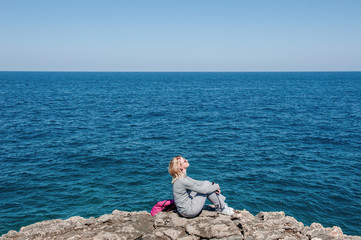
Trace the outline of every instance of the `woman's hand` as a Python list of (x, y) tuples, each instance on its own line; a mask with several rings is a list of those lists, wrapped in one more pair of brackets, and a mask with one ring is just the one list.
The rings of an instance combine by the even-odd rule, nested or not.
[(216, 184), (218, 188), (215, 192), (218, 194), (222, 193), (221, 192), (219, 184)]

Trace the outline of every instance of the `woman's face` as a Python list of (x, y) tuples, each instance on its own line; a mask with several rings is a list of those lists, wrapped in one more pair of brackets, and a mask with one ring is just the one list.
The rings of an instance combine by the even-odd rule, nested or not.
[(180, 167), (180, 168), (182, 171), (188, 168), (190, 165), (187, 159), (183, 158), (181, 158)]

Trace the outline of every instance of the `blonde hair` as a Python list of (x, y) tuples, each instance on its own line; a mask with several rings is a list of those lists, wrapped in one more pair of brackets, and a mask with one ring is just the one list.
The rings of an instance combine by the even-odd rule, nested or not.
[(172, 178), (172, 183), (173, 183), (178, 179), (181, 177), (185, 176), (184, 175), (181, 169), (180, 170), (181, 160), (184, 158), (181, 156), (176, 156), (170, 161), (168, 171), (170, 175), (171, 175), (173, 179)]

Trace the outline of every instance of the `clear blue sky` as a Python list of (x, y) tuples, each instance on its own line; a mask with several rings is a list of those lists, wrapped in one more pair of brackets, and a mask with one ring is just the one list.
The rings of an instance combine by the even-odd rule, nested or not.
[(281, 1), (275, 0), (178, 0), (123, 0), (60, 0), (0, 0), (0, 71), (361, 71), (361, 0), (285, 0)]

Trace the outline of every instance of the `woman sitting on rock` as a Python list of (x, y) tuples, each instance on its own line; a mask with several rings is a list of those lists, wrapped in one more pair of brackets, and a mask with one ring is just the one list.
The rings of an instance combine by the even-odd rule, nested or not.
[(169, 172), (173, 179), (172, 181), (173, 185), (173, 195), (177, 210), (182, 216), (187, 217), (194, 217), (198, 215), (202, 210), (207, 198), (215, 205), (216, 211), (222, 214), (229, 215), (233, 215), (233, 208), (227, 206), (225, 202), (225, 197), (219, 193), (221, 193), (219, 185), (212, 182), (206, 181), (198, 181), (188, 177), (186, 172), (188, 167), (190, 166), (188, 160), (180, 156), (178, 156), (173, 158), (169, 164)]

